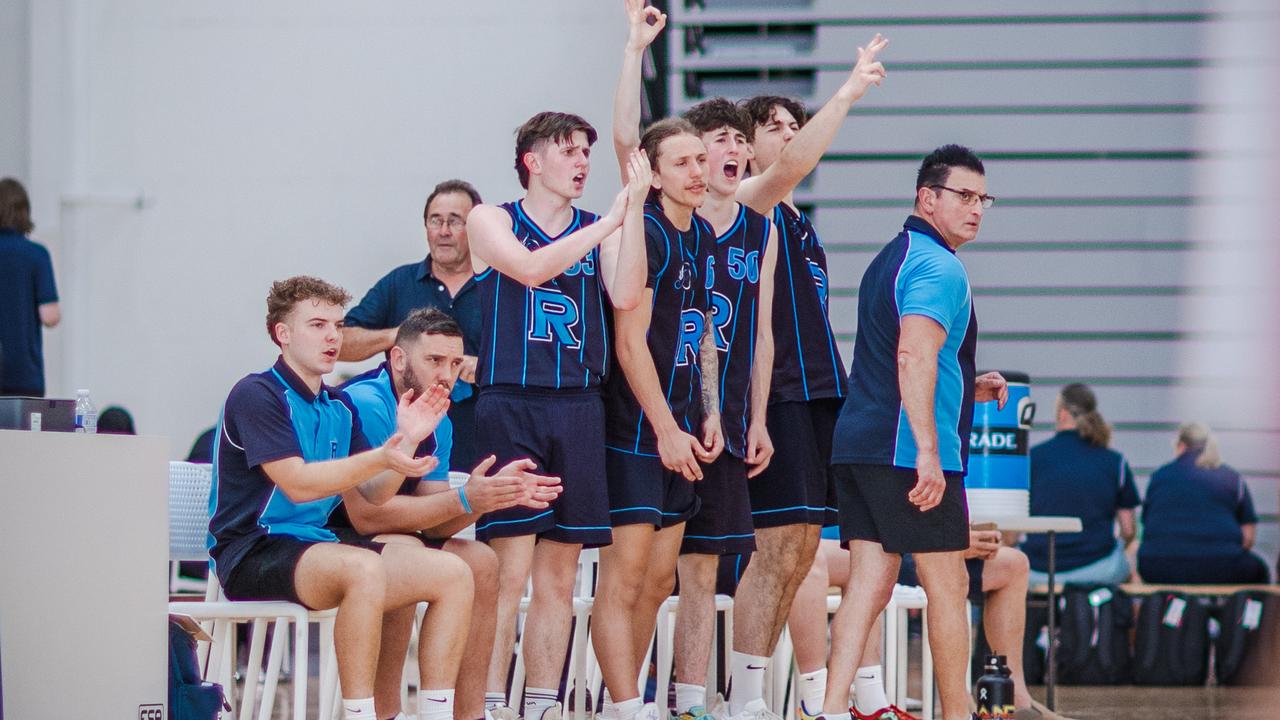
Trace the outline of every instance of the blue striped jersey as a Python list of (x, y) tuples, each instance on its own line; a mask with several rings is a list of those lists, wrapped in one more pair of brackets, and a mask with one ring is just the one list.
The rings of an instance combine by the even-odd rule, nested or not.
[[(607, 370), (609, 353), (603, 292), (598, 272), (600, 255), (598, 246), (567, 270), (532, 289), (490, 267), (476, 277), (481, 297), (482, 336), (476, 375), (479, 385), (512, 385), (528, 387), (584, 389), (599, 386)], [(596, 221), (599, 216), (574, 208), (571, 223), (556, 237), (549, 236), (525, 212), (520, 201), (500, 205), (511, 217), (513, 234), (531, 250), (543, 247)]]
[[(647, 343), (663, 393), (678, 425), (686, 432), (701, 437), (701, 370), (699, 364), (699, 344), (703, 335), (708, 296), (702, 276), (714, 239), (714, 232), (704, 219), (694, 214), (689, 230), (682, 232), (670, 223), (658, 204), (645, 205), (645, 230), (648, 268), (646, 286), (653, 290), (650, 325), (647, 334)], [(606, 443), (613, 449), (636, 454), (657, 455), (656, 437), (649, 421), (635, 397), (621, 368), (609, 375), (605, 391), (606, 413)]]
[(727, 451), (739, 458), (745, 458), (750, 411), (751, 381), (756, 343), (760, 273), (771, 225), (767, 218), (741, 204), (736, 221), (723, 235), (716, 237), (713, 252), (707, 256), (704, 285), (710, 292), (711, 320), (719, 358), (719, 389), (722, 423)]
[(847, 378), (829, 318), (829, 279), (825, 251), (811, 220), (785, 203), (780, 203), (774, 208), (773, 221), (778, 231), (779, 243), (772, 317), (774, 349), (774, 370), (771, 382), (770, 402), (797, 401), (846, 396)]
[(298, 456), (308, 463), (347, 457), (369, 448), (357, 412), (344, 392), (321, 385), (320, 392), (314, 394), (281, 358), (268, 371), (249, 375), (235, 385), (225, 401), (216, 431), (210, 511), (210, 554), (220, 578), (240, 561), (261, 535), (282, 534), (310, 541), (335, 542), (338, 538), (325, 527), (331, 512), (340, 501), (337, 495), (309, 502), (295, 503), (284, 494), (261, 468), (264, 463)]
[(934, 407), (939, 455), (943, 471), (966, 472), (973, 413), (977, 324), (966, 270), (957, 256), (930, 224), (914, 215), (906, 221), (903, 231), (877, 254), (865, 272), (859, 289), (858, 322), (849, 392), (834, 432), (832, 463), (891, 465), (904, 468), (916, 468), (917, 447), (899, 392), (897, 357), (901, 320), (908, 315), (923, 315), (938, 323), (947, 334), (938, 355)]

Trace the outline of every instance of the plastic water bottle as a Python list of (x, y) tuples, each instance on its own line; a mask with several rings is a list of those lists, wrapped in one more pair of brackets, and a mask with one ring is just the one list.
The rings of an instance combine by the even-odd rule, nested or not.
[(75, 418), (76, 432), (81, 433), (96, 434), (97, 428), (97, 410), (90, 398), (89, 390), (80, 388), (77, 392), (75, 411)]
[(977, 680), (974, 691), (974, 696), (978, 718), (987, 719), (1014, 717), (1015, 706), (1014, 701), (1014, 688), (1010, 670), (1008, 669), (1006, 656), (990, 654), (986, 658), (983, 675)]

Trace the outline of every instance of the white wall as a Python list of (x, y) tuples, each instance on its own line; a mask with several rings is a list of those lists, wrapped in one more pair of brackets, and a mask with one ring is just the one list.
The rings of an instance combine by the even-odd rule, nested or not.
[(61, 0), (32, 7), (32, 187), (41, 237), (56, 251), (65, 325), (47, 334), (49, 394), (64, 395), (88, 386), (99, 406), (119, 402), (134, 412), (140, 432), (169, 435), (174, 455), (183, 455), (197, 433), (214, 422), (222, 399), (238, 377), (269, 366), (277, 352), (263, 330), (266, 291), (273, 280), (306, 272), (340, 283), (358, 297), (391, 267), (423, 257), (422, 204), (433, 183), (454, 175), (472, 181), (489, 201), (510, 200), (520, 192), (513, 169), (513, 129), (537, 110), (577, 111), (598, 127), (604, 139), (583, 206), (602, 208), (618, 187), (608, 137), (612, 93), (625, 27), (619, 3), (596, 0), (345, 3), (330, 1), (193, 4), (140, 0), (101, 3)]
[(3, 101), (0, 105), (0, 176), (10, 176), (25, 179), (28, 171), (28, 76), (29, 72), (28, 23), (28, 0), (0, 0), (0, 38), (5, 38), (0, 44), (0, 97)]

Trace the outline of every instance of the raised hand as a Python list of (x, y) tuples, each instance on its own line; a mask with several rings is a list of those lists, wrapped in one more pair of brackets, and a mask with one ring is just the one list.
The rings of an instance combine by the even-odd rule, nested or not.
[(519, 482), (523, 492), (518, 504), (533, 509), (544, 509), (564, 491), (559, 477), (547, 476), (532, 472), (537, 469), (536, 463), (526, 457), (509, 463), (499, 470), (498, 475), (516, 478)]
[(620, 192), (616, 195), (613, 203), (608, 212), (603, 216), (599, 222), (607, 223), (609, 227), (616, 229), (622, 225), (628, 207), (630, 190), (628, 186), (624, 186)]
[(648, 196), (652, 182), (652, 169), (646, 152), (641, 149), (635, 149), (630, 153), (627, 166), (628, 183), (625, 189), (628, 193), (628, 209), (642, 208)]
[(415, 446), (434, 431), (449, 408), (449, 392), (439, 385), (432, 385), (427, 391), (415, 400), (413, 389), (408, 389), (400, 397), (397, 408), (397, 432), (402, 435)]
[(763, 423), (752, 423), (748, 429), (747, 440), (746, 463), (749, 467), (747, 475), (749, 479), (757, 476), (767, 468), (774, 452), (774, 447), (766, 427)]
[(648, 47), (660, 33), (666, 24), (667, 16), (657, 8), (646, 5), (645, 0), (623, 0), (629, 23), (628, 48), (635, 50), (642, 50)]
[(884, 67), (876, 58), (880, 52), (887, 46), (889, 41), (877, 33), (866, 47), (858, 47), (857, 52), (857, 60), (845, 85), (852, 94), (852, 99), (856, 100), (862, 97), (871, 85), (879, 86), (887, 74)]
[(402, 433), (398, 432), (393, 434), (379, 450), (388, 469), (397, 474), (407, 477), (421, 477), (427, 475), (437, 467), (438, 459), (430, 454), (417, 459), (410, 453), (403, 450), (402, 445), (406, 440), (406, 436)]

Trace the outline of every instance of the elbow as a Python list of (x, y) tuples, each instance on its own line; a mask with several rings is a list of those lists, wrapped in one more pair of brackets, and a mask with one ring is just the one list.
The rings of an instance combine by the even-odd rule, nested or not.
[(289, 500), (296, 504), (300, 504), (315, 501), (327, 497), (309, 490), (303, 485), (291, 483), (283, 483), (277, 482), (276, 484)]
[(613, 305), (617, 310), (628, 311), (636, 309), (640, 304), (642, 297), (642, 292), (626, 292), (625, 290), (615, 295), (611, 295), (610, 299)]

